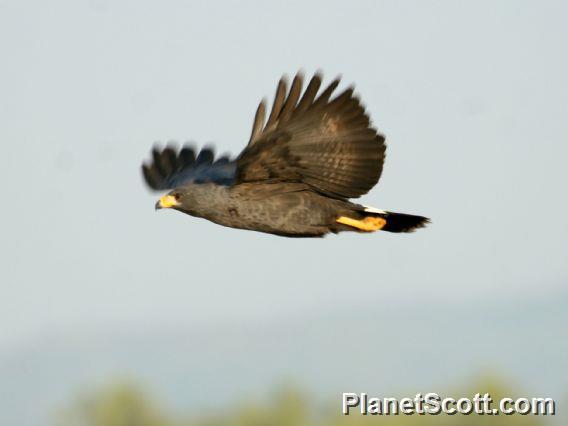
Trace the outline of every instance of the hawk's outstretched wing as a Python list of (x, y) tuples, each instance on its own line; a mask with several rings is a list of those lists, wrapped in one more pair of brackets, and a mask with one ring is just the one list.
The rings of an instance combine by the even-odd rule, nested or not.
[(383, 137), (370, 124), (369, 118), (359, 100), (353, 93), (353, 88), (349, 88), (330, 100), (339, 83), (339, 79), (335, 80), (317, 97), (322, 80), (321, 75), (313, 76), (302, 96), (302, 76), (297, 74), (288, 92), (286, 78), (280, 80), (270, 115), (265, 124), (265, 105), (262, 101), (257, 110), (249, 143), (237, 159), (236, 182), (270, 181), (275, 182), (302, 182), (327, 195), (339, 198), (356, 198), (368, 192), (377, 182), (381, 174), (386, 148)]
[(215, 160), (212, 148), (203, 148), (197, 155), (193, 147), (185, 146), (178, 152), (174, 147), (169, 146), (160, 151), (157, 147), (152, 150), (152, 163), (142, 165), (142, 172), (149, 187), (155, 190), (166, 190), (176, 188), (192, 182), (197, 183), (211, 182), (223, 185), (231, 185), (234, 180), (236, 165), (235, 161), (230, 161), (228, 157), (221, 157)]

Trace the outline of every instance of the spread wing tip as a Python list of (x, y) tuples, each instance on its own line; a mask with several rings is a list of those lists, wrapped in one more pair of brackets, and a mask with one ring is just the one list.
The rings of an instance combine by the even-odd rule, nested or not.
[(193, 145), (185, 144), (180, 150), (172, 143), (168, 143), (162, 150), (157, 143), (151, 150), (151, 161), (142, 163), (141, 169), (144, 179), (150, 189), (157, 190), (171, 189), (193, 182), (199, 183), (210, 182), (225, 185), (232, 183), (235, 168), (234, 161), (226, 154), (215, 159), (214, 148), (210, 145), (206, 145), (198, 152)]

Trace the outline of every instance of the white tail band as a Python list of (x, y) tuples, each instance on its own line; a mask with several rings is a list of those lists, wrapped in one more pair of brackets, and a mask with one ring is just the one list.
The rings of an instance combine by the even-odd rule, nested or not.
[(368, 206), (364, 206), (364, 211), (366, 212), (380, 214), (386, 214), (387, 212), (383, 210)]

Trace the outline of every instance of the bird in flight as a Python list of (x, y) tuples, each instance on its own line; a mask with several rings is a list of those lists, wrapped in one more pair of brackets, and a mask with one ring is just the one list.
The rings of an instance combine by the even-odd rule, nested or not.
[(153, 191), (170, 191), (155, 204), (156, 209), (172, 209), (229, 227), (258, 231), (288, 237), (321, 237), (328, 233), (347, 231), (366, 233), (380, 230), (392, 232), (411, 232), (426, 225), (430, 220), (422, 216), (391, 212), (361, 205), (348, 201), (366, 193), (378, 182), (382, 171), (386, 148), (385, 139), (370, 123), (369, 116), (351, 87), (332, 97), (339, 83), (338, 77), (319, 93), (323, 77), (317, 72), (303, 91), (303, 76), (298, 72), (289, 88), (285, 76), (279, 81), (272, 107), (266, 120), (266, 104), (262, 100), (256, 112), (248, 145), (234, 160), (224, 157), (215, 159), (212, 149), (206, 147), (198, 153), (187, 145), (180, 150), (168, 145), (163, 149), (153, 148), (151, 161), (142, 165), (143, 178)]

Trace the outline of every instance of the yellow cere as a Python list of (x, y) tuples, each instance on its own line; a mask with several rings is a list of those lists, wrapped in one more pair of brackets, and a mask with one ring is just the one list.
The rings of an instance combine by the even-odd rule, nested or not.
[(159, 204), (160, 202), (160, 207), (165, 208), (170, 208), (179, 204), (175, 197), (171, 195), (165, 195), (160, 198)]

